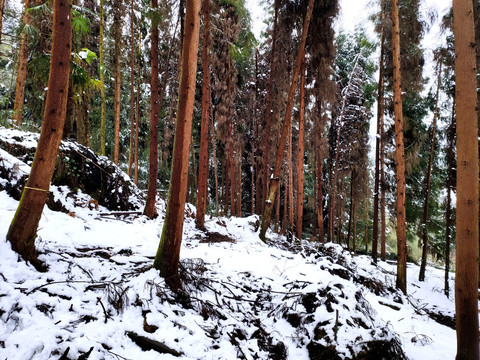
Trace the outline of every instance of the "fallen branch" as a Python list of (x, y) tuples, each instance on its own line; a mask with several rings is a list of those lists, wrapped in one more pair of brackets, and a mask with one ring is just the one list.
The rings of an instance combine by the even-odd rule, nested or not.
[(112, 216), (110, 215), (117, 216), (136, 215), (141, 215), (144, 213), (140, 211), (119, 211), (117, 212), (99, 213), (97, 214), (100, 216)]
[(394, 310), (399, 311), (401, 308), (395, 305), (384, 302), (380, 300), (378, 301), (380, 305), (386, 306), (392, 308)]
[(128, 331), (126, 334), (132, 341), (144, 351), (154, 350), (160, 353), (169, 354), (178, 357), (184, 354), (177, 351), (158, 341), (139, 335), (137, 333)]

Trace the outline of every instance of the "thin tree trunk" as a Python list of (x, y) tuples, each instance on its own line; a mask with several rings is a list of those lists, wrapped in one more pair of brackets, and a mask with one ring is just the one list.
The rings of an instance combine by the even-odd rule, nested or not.
[(49, 189), (49, 185), (53, 175), (57, 155), (62, 135), (63, 124), (65, 120), (70, 64), (72, 31), (71, 18), (71, 3), (59, 0), (54, 0), (52, 47), (47, 97), (41, 132), (35, 156), (32, 165), (30, 174), (18, 207), (7, 234), (7, 240), (11, 242), (13, 250), (17, 252), (27, 261), (31, 262), (37, 269), (41, 269), (34, 243), (38, 226)]
[(357, 207), (356, 201), (354, 201), (353, 206), (352, 214), (353, 218), (352, 223), (353, 221), (353, 230), (352, 249), (353, 253), (356, 254), (356, 246), (357, 228), (357, 223), (356, 219)]
[(298, 145), (298, 170), (297, 193), (297, 206), (296, 229), (296, 237), (300, 240), (302, 237), (303, 223), (303, 211), (304, 189), (304, 128), (305, 106), (305, 60), (304, 58), (300, 72), (300, 95), (299, 122)]
[(337, 175), (338, 161), (340, 150), (340, 143), (341, 135), (343, 127), (343, 120), (346, 104), (347, 97), (351, 86), (351, 80), (356, 70), (358, 63), (359, 56), (357, 54), (354, 65), (349, 77), (349, 81), (343, 92), (343, 97), (342, 106), (338, 122), (337, 139), (336, 143), (335, 156), (333, 168), (332, 181), (332, 187), (331, 210), (333, 215), (330, 219), (330, 224), (329, 228), (331, 241), (333, 241), (335, 230), (335, 218), (334, 214), (336, 210), (337, 183)]
[(365, 227), (364, 232), (365, 232), (364, 236), (365, 240), (365, 253), (368, 254), (368, 232), (369, 212), (369, 184), (367, 187), (366, 196), (364, 202), (364, 221)]
[[(378, 96), (377, 100), (378, 104), (377, 111), (379, 115), (380, 141), (380, 191), (381, 195), (380, 204), (381, 230), (381, 257), (382, 261), (386, 261), (386, 215), (385, 208), (386, 204), (385, 197), (385, 170), (384, 172), (385, 158), (384, 133), (384, 69), (385, 47), (385, 40), (384, 29), (382, 29), (381, 40), (381, 52), (379, 64), (379, 73)], [(385, 20), (385, 12), (383, 9), (382, 14), (382, 20)], [(382, 0), (382, 5), (385, 5)]]
[(400, 32), (399, 27), (398, 0), (392, 0), (392, 35), (393, 57), (393, 68), (394, 72), (393, 76), (394, 94), (395, 130), (396, 156), (397, 190), (397, 224), (396, 228), (397, 238), (397, 278), (396, 285), (405, 295), (407, 292), (407, 275), (406, 270), (407, 254), (406, 231), (405, 184), (405, 159), (404, 154), (403, 115), (402, 104), (401, 81), (400, 52)]
[(162, 277), (174, 287), (179, 285), (178, 270), (181, 242), (182, 238), (185, 202), (184, 201), (187, 188), (186, 179), (188, 175), (188, 160), (191, 136), (193, 112), (194, 108), (198, 45), (199, 41), (200, 15), (201, 0), (187, 0), (186, 5), (185, 36), (183, 45), (182, 68), (179, 90), (179, 96), (174, 145), (170, 187), (164, 224), (159, 246), (154, 263), (154, 268), (159, 269)]
[(106, 101), (105, 96), (104, 70), (105, 65), (104, 64), (104, 0), (100, 0), (100, 14), (99, 45), (99, 70), (101, 86), (100, 90), (101, 98), (101, 116), (100, 133), (100, 137), (101, 155), (105, 156), (106, 152), (106, 112), (105, 105)]
[[(149, 149), (149, 174), (147, 196), (146, 204), (144, 211), (145, 215), (151, 219), (157, 216), (155, 205), (156, 201), (158, 164), (158, 129), (160, 109), (159, 92), (159, 48), (159, 39), (158, 20), (152, 16), (151, 43), (151, 92), (150, 115)], [(152, 0), (152, 9), (158, 9), (158, 0)], [(189, 152), (189, 148), (186, 149), (187, 155)], [(188, 162), (188, 154), (187, 156), (187, 164)], [(185, 201), (184, 197), (181, 201)]]
[(355, 204), (354, 188), (355, 184), (355, 170), (353, 169), (351, 173), (350, 194), (351, 203), (350, 206), (350, 210), (348, 226), (347, 243), (347, 249), (350, 250), (350, 243), (352, 228), (352, 224), (353, 218), (352, 220)]
[(139, 153), (138, 155), (139, 149), (139, 137), (140, 115), (140, 87), (138, 82), (137, 85), (136, 106), (136, 116), (135, 137), (135, 152), (134, 150), (135, 158), (135, 169), (134, 176), (135, 180), (134, 181), (137, 186), (138, 184), (138, 179)]
[(295, 67), (293, 74), (292, 81), (289, 93), (281, 135), (279, 142), (273, 175), (270, 181), (270, 186), (269, 195), (265, 202), (261, 225), (261, 230), (259, 236), (261, 240), (266, 241), (266, 232), (270, 224), (273, 206), (273, 202), (276, 194), (279, 188), (279, 179), (289, 127), (291, 127), (291, 114), (293, 107), (293, 102), (301, 65), (304, 56), (305, 46), (311, 15), (312, 15), (314, 0), (309, 0), (307, 11), (304, 22), (302, 33), (302, 38), (299, 47)]
[(202, 58), (203, 74), (202, 97), (201, 129), (200, 138), (199, 172), (198, 179), (197, 204), (196, 223), (196, 227), (203, 230), (204, 228), (206, 206), (208, 175), (208, 130), (210, 122), (208, 117), (209, 113), (210, 99), (210, 63), (209, 59), (210, 41), (209, 33), (210, 31), (210, 0), (204, 0), (203, 5), (203, 43)]
[(121, 23), (120, 4), (120, 0), (116, 0), (115, 5), (113, 25), (115, 34), (115, 48), (114, 55), (115, 59), (114, 78), (114, 153), (113, 160), (115, 164), (119, 164), (120, 129), (120, 119), (121, 75), (121, 61), (120, 57), (121, 53)]
[(131, 74), (131, 83), (130, 106), (130, 121), (131, 125), (130, 132), (129, 157), (128, 168), (128, 176), (131, 176), (132, 167), (134, 159), (134, 153), (133, 155), (134, 147), (134, 139), (135, 135), (134, 131), (135, 117), (135, 111), (134, 107), (135, 97), (135, 56), (135, 51), (134, 16), (134, 0), (131, 0), (131, 15), (130, 13), (131, 20), (131, 56), (130, 60)]
[(320, 151), (318, 149), (317, 160), (317, 214), (318, 234), (318, 238), (321, 243), (325, 242), (324, 241), (324, 228), (323, 205), (323, 163), (320, 155)]
[(219, 212), (219, 196), (218, 175), (217, 165), (216, 146), (216, 136), (214, 124), (214, 120), (213, 118), (211, 102), (209, 104), (209, 110), (211, 119), (211, 123), (212, 145), (212, 151), (213, 157), (214, 171), (215, 185), (215, 189), (216, 215), (218, 218)]
[(277, 35), (277, 22), (279, 6), (279, 0), (274, 0), (274, 18), (272, 40), (272, 45), (270, 63), (270, 69), (269, 80), (267, 90), (267, 101), (264, 145), (264, 163), (263, 167), (264, 173), (263, 180), (262, 211), (263, 213), (265, 209), (265, 201), (266, 203), (269, 184), (270, 169), (269, 164), (270, 141), (271, 133), (271, 125), (273, 101), (273, 83), (275, 75), (275, 55)]
[(456, 266), (455, 297), (457, 344), (457, 351), (456, 360), (477, 360), (479, 356), (478, 288), (479, 225), (478, 220), (479, 212), (478, 143), (477, 102), (476, 61), (473, 10), (473, 2), (469, 0), (453, 0), (453, 6), (455, 45), (455, 67), (456, 85), (455, 89), (457, 121), (456, 125), (457, 143), (457, 201), (456, 224)]
[(288, 144), (287, 152), (288, 176), (288, 218), (286, 226), (287, 233), (287, 237), (290, 238), (293, 234), (293, 220), (294, 222), (293, 216), (294, 212), (293, 195), (293, 166), (292, 159), (293, 145), (293, 141), (292, 126), (289, 127)]
[(445, 282), (444, 293), (448, 299), (450, 292), (449, 280), (450, 270), (450, 266), (451, 228), (451, 193), (453, 190), (453, 148), (454, 144), (455, 124), (455, 99), (454, 97), (452, 105), (451, 124), (449, 129), (448, 140), (449, 143), (447, 159), (448, 171), (447, 182), (446, 186), (447, 190), (446, 217), (446, 228), (445, 235), (446, 239), (445, 252)]
[(427, 259), (428, 241), (428, 232), (427, 228), (428, 216), (428, 205), (431, 187), (431, 175), (433, 163), (435, 142), (436, 128), (436, 124), (438, 116), (438, 108), (439, 92), (441, 84), (441, 79), (442, 61), (440, 58), (439, 63), (436, 94), (435, 101), (435, 106), (432, 125), (432, 131), (430, 147), (429, 160), (427, 170), (426, 180), (425, 185), (425, 198), (423, 215), (422, 220), (422, 257), (421, 264), (419, 272), (419, 281), (425, 281), (425, 275)]
[[(374, 194), (373, 236), (372, 243), (372, 257), (374, 262), (377, 263), (378, 236), (379, 220), (379, 202), (380, 180), (380, 156), (381, 148), (380, 150), (381, 136), (381, 125), (383, 122), (383, 96), (384, 80), (383, 71), (384, 47), (385, 37), (383, 27), (382, 29), (380, 42), (381, 44), (378, 87), (377, 108), (377, 127), (375, 159), (375, 171)], [(385, 15), (382, 1), (382, 28), (385, 16)]]
[[(23, 109), (25, 96), (25, 87), (27, 75), (28, 53), (29, 42), (27, 33), (23, 31), (20, 37), (20, 43), (18, 59), (18, 64), (15, 90), (14, 111), (14, 124), (18, 127), (22, 126)], [(35, 0), (25, 0), (25, 6), (22, 18), (22, 23), (25, 25), (29, 25), (31, 20), (31, 16), (28, 11), (28, 9), (35, 5)]]

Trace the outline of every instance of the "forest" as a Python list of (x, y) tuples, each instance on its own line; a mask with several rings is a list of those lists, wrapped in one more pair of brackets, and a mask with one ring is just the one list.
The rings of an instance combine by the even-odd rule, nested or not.
[[(111, 215), (161, 222), (150, 262), (176, 296), (185, 289), (185, 263), (179, 255), (187, 233), (196, 232), (212, 237), (212, 222), (253, 220), (253, 236), (266, 246), (278, 246), (310, 252), (317, 244), (325, 252), (342, 249), (352, 258), (370, 259), (373, 267), (389, 263), (395, 276), (394, 292), (409, 297), (411, 276), (419, 283), (428, 283), (432, 267), (444, 273), (440, 293), (455, 301), (456, 359), (478, 359), (479, 219), (478, 121), (480, 117), (480, 0), (453, 0), (453, 6), (443, 10), (419, 0), (374, 0), (368, 4), (368, 22), (348, 32), (336, 26), (344, 0), (261, 0), (264, 22), (261, 36), (254, 36), (251, 10), (245, 0), (30, 0), (22, 2), (0, 0), (0, 189), (19, 202), (10, 218), (2, 224), (6, 243), (38, 272), (48, 274), (50, 265), (38, 243), (45, 204), (76, 214), (52, 189), (66, 185), (89, 196), (88, 207), (104, 207)], [(435, 48), (425, 48), (424, 40), (433, 28), (438, 30)], [(360, 349), (336, 354), (342, 358), (362, 358)], [(6, 153), (28, 164), (28, 170), (18, 170)], [(237, 343), (239, 358), (261, 358), (244, 353)], [(35, 139), (35, 150), (25, 144), (25, 139)], [(232, 344), (242, 336), (229, 334)], [(419, 269), (406, 274), (412, 263)], [(333, 325), (335, 342), (339, 326)]]

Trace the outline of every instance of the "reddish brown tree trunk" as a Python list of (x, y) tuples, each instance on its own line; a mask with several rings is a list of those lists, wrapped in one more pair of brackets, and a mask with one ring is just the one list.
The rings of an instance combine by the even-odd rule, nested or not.
[(318, 238), (320, 242), (324, 243), (324, 233), (323, 210), (323, 163), (320, 155), (320, 151), (318, 151), (317, 158), (317, 187), (318, 185), (317, 192), (317, 214), (318, 234)]
[(135, 111), (134, 107), (135, 99), (135, 56), (134, 49), (135, 51), (134, 16), (134, 1), (132, 0), (131, 3), (131, 15), (130, 13), (131, 21), (130, 25), (131, 29), (131, 52), (130, 56), (131, 78), (130, 105), (130, 135), (129, 152), (128, 175), (130, 178), (134, 159), (134, 148), (135, 126)]
[[(20, 46), (18, 56), (18, 65), (16, 82), (14, 106), (14, 124), (19, 127), (22, 126), (23, 109), (25, 96), (25, 85), (27, 76), (28, 50), (29, 42), (27, 33), (23, 31), (20, 37)], [(28, 10), (32, 7), (39, 4), (34, 0), (25, 0), (25, 8), (22, 17), (22, 23), (28, 26), (31, 20), (31, 16)]]
[(153, 267), (160, 270), (160, 275), (173, 285), (178, 285), (178, 269), (183, 226), (185, 202), (184, 201), (187, 189), (186, 179), (188, 175), (188, 162), (195, 95), (195, 88), (200, 21), (200, 0), (187, 0), (186, 5), (185, 35), (183, 44), (182, 69), (179, 90), (178, 110), (176, 124), (171, 179), (167, 207), (163, 229), (158, 250)]
[[(273, 101), (273, 83), (275, 75), (275, 52), (277, 36), (277, 22), (278, 14), (279, 0), (274, 0), (274, 18), (272, 40), (272, 46), (270, 62), (270, 69), (269, 80), (267, 90), (267, 101), (264, 145), (264, 163), (263, 168), (264, 172), (263, 181), (263, 189), (262, 204), (266, 203), (269, 183), (270, 170), (269, 163), (270, 142), (271, 130), (271, 125)], [(261, 211), (264, 211), (265, 206), (263, 206)]]
[(296, 229), (296, 237), (300, 240), (302, 236), (303, 220), (303, 211), (304, 189), (304, 126), (305, 104), (305, 60), (304, 58), (300, 72), (301, 79), (300, 80), (300, 95), (299, 122), (298, 145), (298, 170), (297, 193), (297, 206)]
[(56, 158), (62, 135), (63, 124), (65, 120), (70, 65), (72, 32), (71, 19), (71, 1), (54, 0), (53, 29), (52, 47), (47, 97), (41, 132), (36, 152), (29, 177), (16, 212), (9, 229), (6, 237), (12, 244), (12, 248), (26, 260), (40, 268), (34, 243), (38, 226), (49, 189), (49, 185), (53, 175)]
[(121, 20), (120, 5), (119, 0), (115, 2), (114, 18), (113, 25), (115, 33), (115, 50), (114, 55), (115, 59), (114, 80), (114, 155), (113, 160), (115, 164), (119, 165), (119, 157), (120, 135), (120, 119), (121, 75), (121, 61), (120, 57), (121, 53)]
[(196, 227), (200, 229), (204, 229), (204, 225), (205, 217), (208, 180), (208, 139), (209, 117), (210, 95), (210, 63), (209, 59), (210, 39), (209, 35), (210, 29), (210, 0), (204, 0), (203, 7), (203, 43), (202, 58), (203, 74), (202, 97), (201, 131), (200, 136), (199, 172), (198, 177), (197, 206), (196, 221)]
[(400, 50), (400, 36), (398, 6), (398, 0), (392, 0), (392, 35), (393, 57), (393, 67), (394, 71), (393, 75), (394, 95), (395, 129), (396, 157), (397, 189), (397, 224), (396, 228), (397, 236), (397, 278), (396, 285), (403, 293), (407, 294), (407, 277), (406, 270), (407, 254), (406, 231), (405, 184), (405, 166), (404, 147), (402, 98), (401, 87)]
[[(151, 91), (150, 114), (149, 148), (149, 177), (146, 203), (144, 211), (145, 215), (151, 219), (157, 215), (155, 206), (156, 202), (158, 163), (158, 129), (160, 109), (159, 92), (159, 48), (158, 50), (159, 39), (158, 20), (152, 16), (151, 43)], [(158, 0), (152, 0), (152, 9), (158, 9)], [(186, 148), (187, 154), (189, 153), (189, 148)], [(188, 154), (187, 156), (187, 163), (188, 161)]]
[(293, 74), (292, 81), (288, 97), (284, 120), (276, 158), (273, 176), (270, 180), (270, 186), (269, 195), (265, 202), (259, 237), (264, 241), (266, 240), (266, 232), (270, 224), (274, 199), (279, 187), (279, 179), (286, 143), (289, 127), (291, 127), (291, 114), (293, 107), (293, 102), (301, 65), (304, 56), (306, 40), (311, 16), (312, 15), (314, 0), (309, 0), (307, 11), (305, 18), (302, 32), (302, 36), (298, 51), (295, 67)]
[(453, 0), (454, 31), (455, 41), (455, 68), (456, 84), (455, 91), (457, 119), (456, 125), (457, 143), (457, 196), (456, 229), (456, 266), (455, 297), (457, 344), (457, 351), (456, 360), (477, 360), (479, 356), (478, 288), (479, 225), (478, 221), (479, 211), (478, 145), (477, 100), (476, 63), (473, 9), (473, 4), (471, 0)]
[(426, 264), (427, 260), (428, 240), (428, 232), (427, 228), (428, 216), (428, 206), (431, 186), (431, 175), (433, 163), (436, 129), (436, 123), (438, 116), (438, 105), (439, 93), (441, 82), (441, 74), (442, 64), (440, 58), (439, 65), (437, 83), (437, 87), (435, 101), (435, 106), (433, 119), (432, 126), (432, 134), (430, 146), (429, 160), (427, 170), (425, 181), (425, 198), (423, 215), (422, 220), (422, 257), (421, 264), (419, 272), (419, 281), (424, 281), (425, 279)]
[[(385, 163), (384, 142), (384, 69), (385, 47), (385, 37), (384, 30), (382, 27), (381, 42), (381, 51), (379, 65), (379, 73), (378, 96), (377, 100), (378, 104), (377, 110), (379, 117), (379, 125), (380, 145), (379, 156), (380, 154), (380, 192), (381, 196), (380, 201), (381, 235), (381, 257), (382, 261), (386, 261), (386, 217), (385, 208), (386, 204), (385, 199), (385, 176), (384, 167)], [(383, 7), (382, 14), (382, 24), (385, 18), (385, 11)], [(382, 6), (385, 6), (384, 1), (382, 1)]]

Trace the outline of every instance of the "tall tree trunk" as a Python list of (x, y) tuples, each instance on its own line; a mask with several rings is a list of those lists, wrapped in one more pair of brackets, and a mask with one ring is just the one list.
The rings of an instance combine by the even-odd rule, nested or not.
[(299, 45), (297, 57), (291, 85), (288, 97), (284, 120), (275, 163), (274, 172), (270, 180), (270, 186), (269, 195), (265, 202), (261, 224), (261, 228), (259, 236), (261, 240), (266, 241), (266, 232), (270, 224), (274, 199), (279, 187), (279, 179), (289, 127), (291, 127), (291, 114), (293, 107), (293, 102), (301, 65), (304, 56), (306, 40), (311, 16), (313, 10), (314, 0), (309, 0), (307, 11), (304, 22), (301, 41)]
[(405, 168), (403, 122), (401, 83), (400, 50), (400, 36), (399, 23), (398, 4), (399, 0), (392, 0), (392, 35), (393, 57), (393, 76), (394, 98), (395, 126), (396, 160), (397, 190), (397, 224), (396, 228), (397, 238), (397, 276), (396, 285), (405, 295), (407, 292), (407, 275), (406, 270), (407, 254), (406, 231), (405, 184)]
[(445, 252), (445, 280), (444, 293), (448, 299), (450, 292), (449, 280), (450, 270), (450, 266), (451, 228), (451, 194), (453, 190), (453, 148), (454, 144), (455, 124), (455, 100), (454, 98), (452, 105), (451, 124), (448, 133), (448, 141), (449, 143), (447, 159), (448, 173), (446, 186), (447, 190), (446, 217), (446, 228), (445, 235), (446, 239)]
[(199, 172), (198, 177), (197, 205), (196, 222), (197, 229), (204, 229), (206, 205), (208, 182), (208, 129), (210, 124), (209, 117), (209, 110), (211, 94), (210, 91), (210, 59), (209, 55), (210, 45), (210, 39), (209, 35), (210, 29), (210, 0), (204, 0), (203, 5), (203, 43), (202, 58), (203, 74), (202, 97), (201, 129), (200, 138)]
[(422, 221), (422, 257), (421, 264), (419, 272), (419, 281), (425, 281), (425, 275), (427, 259), (428, 241), (428, 232), (427, 228), (428, 216), (428, 205), (431, 188), (431, 175), (433, 163), (435, 142), (436, 128), (436, 124), (438, 116), (438, 108), (439, 92), (441, 84), (441, 79), (442, 61), (440, 58), (439, 63), (436, 94), (435, 101), (435, 106), (433, 119), (432, 126), (432, 131), (430, 147), (429, 159), (425, 181), (425, 198), (423, 214)]
[(289, 127), (288, 144), (287, 154), (288, 190), (288, 218), (286, 226), (287, 234), (288, 239), (293, 236), (293, 220), (294, 222), (293, 216), (294, 212), (293, 195), (293, 164), (292, 159), (293, 145), (293, 141), (292, 126)]
[(351, 73), (349, 77), (349, 81), (346, 87), (343, 92), (343, 96), (341, 112), (338, 120), (337, 139), (336, 143), (335, 156), (333, 168), (332, 180), (331, 184), (332, 192), (331, 205), (331, 209), (332, 215), (329, 220), (330, 225), (329, 226), (330, 237), (333, 241), (335, 230), (335, 216), (334, 216), (336, 209), (337, 185), (338, 162), (340, 150), (340, 144), (341, 136), (343, 128), (343, 119), (346, 106), (347, 97), (348, 97), (351, 85), (351, 80), (357, 68), (359, 56), (357, 54), (355, 61), (354, 66)]
[(40, 265), (34, 243), (38, 226), (49, 189), (49, 185), (53, 175), (57, 155), (62, 135), (63, 123), (65, 119), (70, 67), (72, 29), (71, 20), (71, 1), (54, 0), (53, 27), (52, 47), (47, 97), (46, 104), (39, 141), (29, 177), (16, 212), (9, 229), (6, 238), (11, 242), (13, 250), (19, 253), (25, 260), (30, 262), (39, 269)]
[(350, 192), (350, 199), (351, 201), (350, 206), (350, 210), (348, 226), (347, 243), (347, 249), (350, 250), (350, 241), (352, 229), (353, 215), (355, 204), (355, 197), (354, 193), (355, 181), (355, 169), (352, 169), (351, 175)]
[(135, 126), (135, 111), (134, 107), (135, 99), (135, 42), (135, 36), (134, 29), (135, 31), (134, 22), (134, 0), (131, 0), (131, 15), (130, 13), (131, 21), (130, 25), (131, 29), (131, 55), (130, 59), (131, 75), (131, 80), (130, 103), (130, 134), (129, 153), (128, 174), (129, 178), (131, 175), (132, 167), (134, 159), (134, 148)]
[(178, 285), (178, 270), (180, 250), (182, 238), (185, 202), (184, 201), (187, 188), (186, 179), (188, 175), (188, 160), (191, 136), (192, 123), (195, 95), (195, 88), (200, 21), (201, 0), (187, 0), (186, 5), (185, 36), (183, 45), (182, 68), (179, 90), (179, 98), (178, 103), (170, 187), (164, 224), (158, 250), (154, 263), (154, 268), (159, 269), (161, 276), (174, 286)]
[(209, 107), (209, 111), (211, 119), (211, 125), (212, 143), (212, 147), (213, 161), (214, 167), (215, 189), (216, 215), (218, 218), (219, 212), (219, 196), (218, 175), (217, 163), (216, 146), (216, 140), (214, 122), (214, 118), (213, 118), (211, 102), (210, 101)]
[[(147, 197), (146, 203), (144, 211), (145, 215), (151, 219), (157, 215), (155, 206), (156, 202), (158, 163), (158, 130), (160, 109), (159, 94), (159, 40), (158, 19), (152, 16), (151, 43), (151, 91), (150, 114), (149, 148), (149, 173)], [(152, 9), (158, 9), (158, 0), (152, 0)], [(187, 153), (187, 164), (188, 162), (189, 147), (185, 150)], [(181, 201), (185, 201), (184, 197)]]
[(353, 220), (352, 218), (353, 226), (352, 245), (352, 250), (355, 255), (356, 253), (356, 246), (357, 228), (357, 223), (356, 219), (357, 207), (356, 201), (354, 201), (352, 205), (352, 212)]
[(366, 195), (364, 202), (364, 222), (365, 226), (364, 230), (365, 234), (364, 233), (365, 243), (365, 253), (368, 254), (368, 232), (369, 212), (369, 189), (368, 184), (367, 188)]
[[(384, 69), (385, 37), (382, 31), (381, 51), (379, 75), (379, 85), (378, 89), (379, 93), (377, 101), (378, 101), (378, 112), (380, 115), (380, 121), (379, 125), (380, 129), (380, 170), (380, 192), (381, 196), (380, 201), (381, 235), (381, 257), (382, 261), (386, 261), (386, 203), (385, 192), (386, 188), (385, 183), (385, 148), (384, 141), (385, 143), (384, 134), (384, 74), (383, 76)], [(384, 12), (381, 16), (384, 17)]]
[(115, 60), (114, 77), (114, 153), (113, 160), (115, 164), (119, 165), (120, 127), (120, 120), (121, 74), (121, 38), (122, 40), (121, 31), (121, 12), (120, 8), (121, 4), (121, 0), (116, 0), (115, 5), (113, 25), (115, 34), (115, 47), (114, 56)]
[(320, 151), (318, 149), (317, 160), (317, 214), (318, 236), (319, 241), (322, 243), (324, 242), (324, 228), (323, 205), (323, 163), (320, 155)]
[(300, 95), (299, 122), (298, 145), (298, 170), (297, 193), (297, 206), (296, 229), (296, 237), (300, 240), (302, 236), (303, 220), (303, 211), (304, 189), (304, 132), (305, 98), (305, 60), (304, 58), (300, 72), (301, 79), (300, 80)]
[(100, 145), (101, 149), (100, 151), (101, 155), (105, 156), (106, 152), (106, 113), (105, 102), (106, 104), (105, 95), (104, 72), (105, 71), (104, 56), (104, 0), (100, 0), (100, 15), (99, 44), (99, 70), (101, 86), (100, 90), (101, 98), (101, 113), (100, 136)]
[(272, 40), (272, 45), (270, 63), (270, 69), (269, 80), (267, 90), (267, 103), (266, 114), (264, 146), (263, 184), (262, 205), (262, 213), (265, 209), (265, 203), (267, 199), (267, 195), (269, 183), (270, 170), (269, 163), (270, 142), (271, 132), (271, 125), (273, 101), (273, 83), (275, 75), (275, 55), (277, 36), (277, 24), (279, 5), (279, 0), (274, 0), (274, 18)]
[(138, 185), (138, 177), (139, 155), (139, 138), (140, 116), (140, 86), (138, 82), (137, 84), (136, 105), (136, 116), (135, 137), (135, 148), (134, 152), (135, 156), (134, 163), (135, 163), (134, 180), (135, 184)]
[(381, 135), (383, 120), (383, 95), (384, 81), (383, 70), (384, 48), (385, 38), (383, 26), (385, 15), (384, 4), (382, 0), (381, 8), (382, 16), (381, 46), (379, 66), (378, 97), (377, 95), (377, 130), (375, 154), (375, 169), (374, 192), (373, 238), (372, 243), (372, 257), (374, 262), (377, 262), (378, 239), (379, 217), (379, 202), (380, 180), (380, 167)]
[(473, 10), (473, 4), (471, 0), (453, 0), (453, 4), (455, 47), (455, 67), (456, 85), (455, 89), (457, 121), (456, 125), (457, 143), (457, 201), (456, 224), (456, 266), (455, 299), (457, 339), (457, 360), (479, 359), (478, 284), (479, 225), (478, 221), (479, 207), (478, 199), (479, 195), (478, 166), (478, 128), (476, 108), (477, 104), (477, 94), (475, 45)]
[[(22, 126), (23, 109), (25, 96), (25, 87), (27, 75), (28, 53), (29, 42), (27, 32), (23, 31), (20, 37), (20, 44), (18, 58), (18, 66), (15, 90), (14, 111), (14, 124), (18, 127)], [(33, 0), (25, 0), (25, 6), (22, 18), (22, 23), (25, 25), (29, 25), (31, 20), (31, 16), (28, 10), (38, 4)]]

